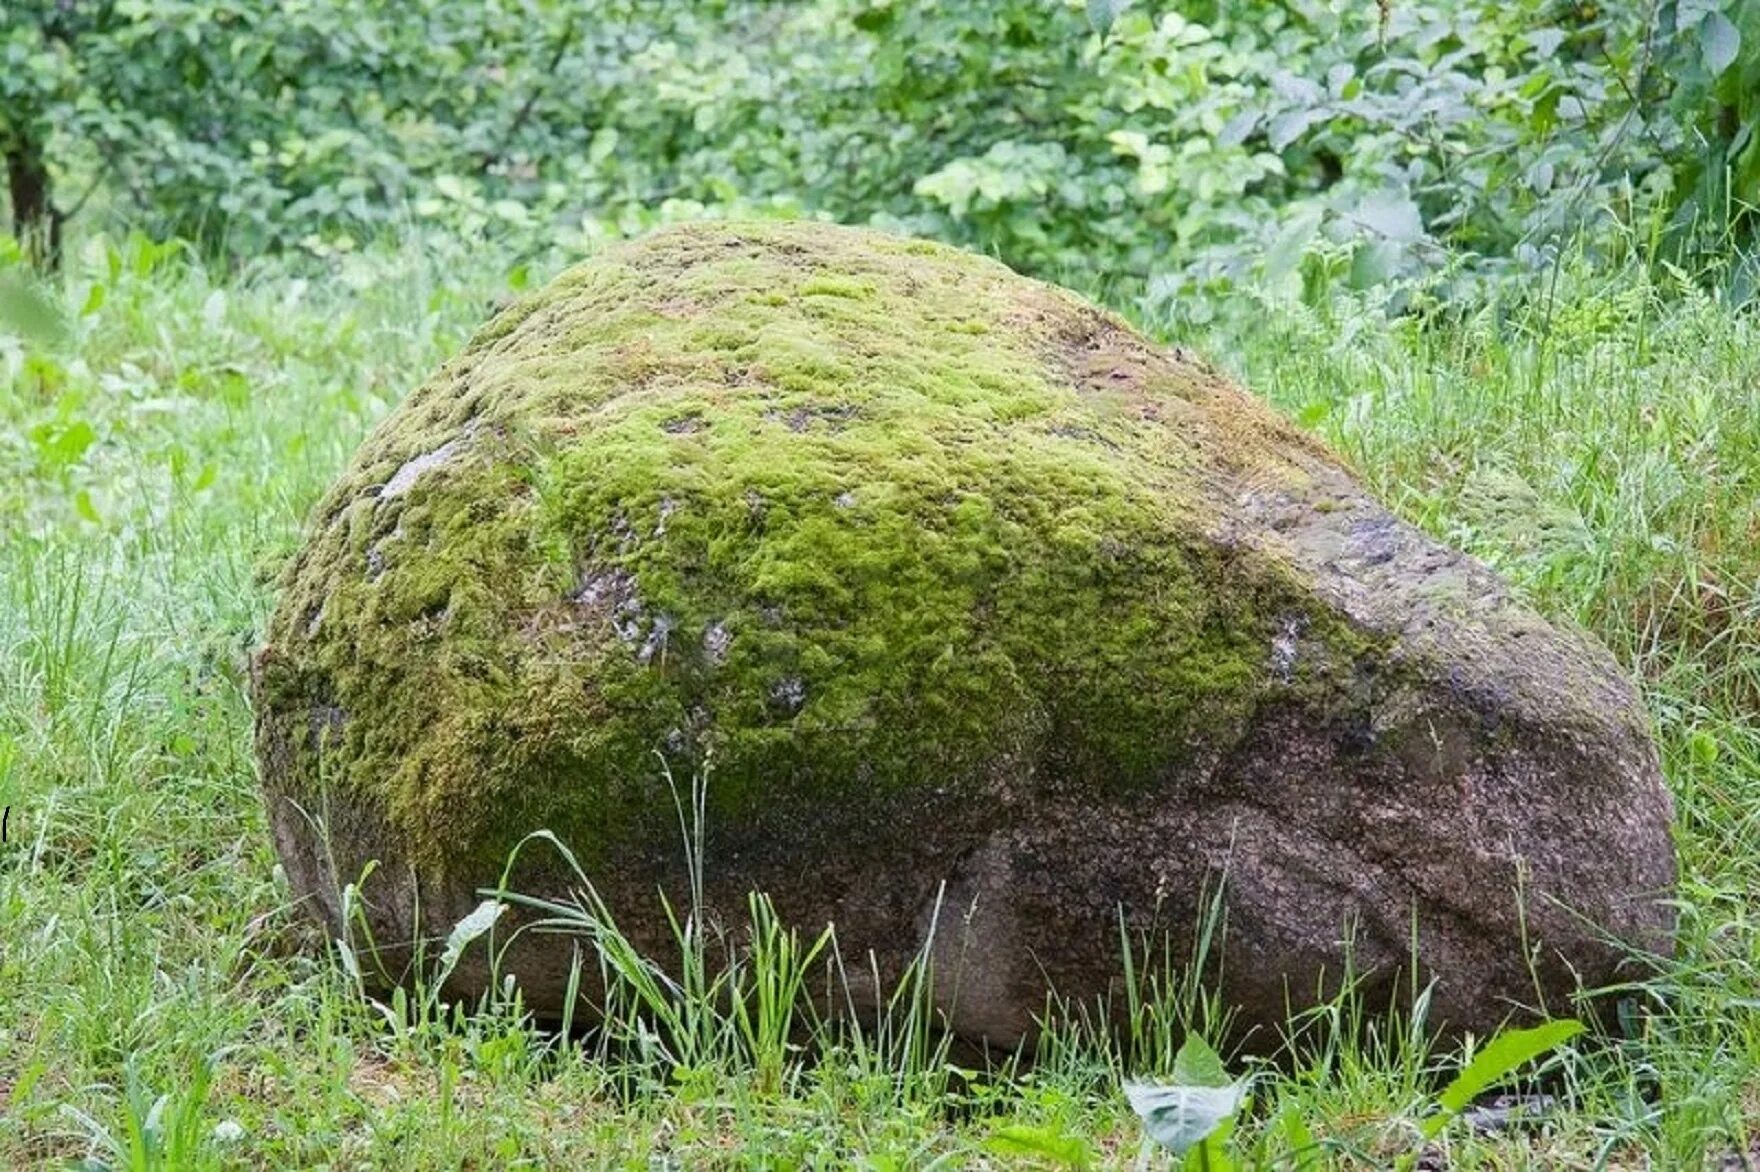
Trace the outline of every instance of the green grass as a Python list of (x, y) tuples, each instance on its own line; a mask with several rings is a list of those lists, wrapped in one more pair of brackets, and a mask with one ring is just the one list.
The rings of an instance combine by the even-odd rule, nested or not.
[[(1164, 1071), (1202, 994), (1143, 961), (1138, 1053), (1122, 1054), (1071, 1028), (1051, 1036), (1033, 1070), (964, 1068), (920, 1031), (907, 996), (886, 1028), (826, 1037), (811, 1055), (788, 1047), (775, 1018), (788, 993), (781, 935), (749, 973), (746, 1020), (698, 1001), (688, 1063), (675, 1037), (623, 1029), (568, 1042), (530, 1027), (508, 1002), (465, 1011), (419, 993), (382, 1006), (361, 995), (342, 960), (289, 913), (256, 792), (242, 679), (269, 604), (267, 577), (292, 545), (305, 512), (365, 431), (508, 293), (505, 267), (491, 251), (419, 240), (340, 259), (325, 271), (270, 261), (221, 278), (175, 249), (96, 239), (78, 249), (61, 288), (68, 324), (12, 313), (29, 337), (0, 328), (0, 802), (12, 807), (10, 840), (0, 851), (0, 1166), (87, 1160), (114, 1167), (818, 1166), (983, 1167), (1066, 1157), (1135, 1166), (1142, 1133), (1118, 1086), (1125, 1073)], [(1638, 272), (1565, 283), (1557, 300), (1424, 327), (1336, 299), (1322, 312), (1279, 301), (1241, 302), (1193, 341), (1336, 445), (1401, 513), (1500, 567), (1548, 613), (1573, 617), (1600, 635), (1642, 683), (1679, 803), (1683, 922), (1681, 959), (1641, 994), (1652, 1011), (1627, 1037), (1578, 1039), (1548, 1061), (1560, 1109), (1545, 1125), (1480, 1137), (1454, 1123), (1434, 1143), (1452, 1167), (1687, 1167), (1752, 1149), (1760, 1104), (1760, 591), (1760, 322), (1706, 299), (1691, 282), (1654, 283)], [(1261, 1073), (1233, 1149), (1246, 1166), (1302, 1166), (1292, 1150), (1305, 1128), (1335, 1164), (1376, 1167), (1420, 1149), (1428, 1104), (1461, 1057), (1426, 1046), (1420, 1029), (1344, 1001), (1303, 1018), (1297, 1059)], [(635, 998), (641, 962), (622, 956)]]

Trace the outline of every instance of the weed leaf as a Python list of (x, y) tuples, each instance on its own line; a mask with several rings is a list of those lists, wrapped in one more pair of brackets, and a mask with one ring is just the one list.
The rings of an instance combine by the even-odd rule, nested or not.
[(1173, 1084), (1182, 1086), (1218, 1088), (1231, 1086), (1235, 1081), (1228, 1075), (1221, 1059), (1201, 1036), (1193, 1033), (1187, 1035), (1175, 1056), (1172, 1078)]
[(1241, 1080), (1222, 1087), (1127, 1083), (1124, 1087), (1125, 1095), (1151, 1137), (1178, 1156), (1197, 1146), (1228, 1122), (1241, 1107), (1248, 1089), (1247, 1080)]
[(1443, 1091), (1438, 1100), (1441, 1111), (1426, 1121), (1424, 1128), (1426, 1137), (1437, 1135), (1450, 1117), (1461, 1111), (1486, 1090), (1529, 1062), (1581, 1033), (1585, 1027), (1575, 1019), (1564, 1019), (1528, 1029), (1502, 1031), (1476, 1055)]
[(27, 343), (48, 350), (54, 350), (67, 340), (69, 333), (63, 309), (38, 282), (17, 273), (0, 274), (0, 331), (14, 333)]
[(441, 964), (442, 972), (449, 975), (456, 966), (465, 948), (472, 942), (490, 930), (506, 910), (508, 905), (494, 899), (486, 899), (455, 925), (449, 934), (442, 956)]
[(985, 1143), (986, 1150), (996, 1155), (1015, 1158), (1034, 1157), (1062, 1167), (1084, 1169), (1092, 1167), (1096, 1158), (1093, 1148), (1083, 1139), (1056, 1128), (1047, 1128), (1016, 1124), (998, 1127)]

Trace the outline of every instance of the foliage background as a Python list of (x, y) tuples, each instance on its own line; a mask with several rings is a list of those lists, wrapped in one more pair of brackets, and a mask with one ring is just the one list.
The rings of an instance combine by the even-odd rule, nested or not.
[[(1430, 294), (1457, 302), (1498, 278), (1543, 275), (1565, 246), (1588, 240), (1609, 261), (1630, 247), (1678, 260), (1750, 240), (1748, 209), (1760, 196), (1760, 0), (1256, 0), (1252, 1), (1000, 0), (958, 5), (911, 0), (802, 0), (375, 2), (371, 0), (11, 0), (0, 19), (0, 133), (15, 177), (32, 159), (44, 163), (57, 215), (88, 210), (91, 189), (128, 221), (240, 257), (269, 249), (346, 250), (410, 220), (502, 234), (536, 249), (705, 213), (812, 214), (892, 225), (989, 249), (1026, 270), (1122, 285), (1164, 304), (1251, 277), (1369, 287), (1420, 276)], [(1747, 297), (1754, 273), (1736, 268), (1733, 293)]]

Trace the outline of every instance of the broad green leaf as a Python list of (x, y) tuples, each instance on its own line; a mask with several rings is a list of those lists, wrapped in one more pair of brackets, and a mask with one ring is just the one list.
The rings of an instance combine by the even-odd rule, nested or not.
[(1386, 240), (1371, 239), (1359, 243), (1353, 253), (1349, 277), (1351, 287), (1360, 290), (1366, 290), (1380, 284), (1393, 276), (1404, 253), (1400, 245)]
[(1295, 270), (1301, 261), (1322, 220), (1320, 209), (1307, 209), (1294, 216), (1268, 248), (1265, 257), (1265, 277), (1270, 282), (1277, 282)]
[(1096, 1153), (1090, 1144), (1080, 1137), (1071, 1135), (1060, 1129), (1015, 1124), (998, 1127), (985, 1142), (986, 1149), (996, 1155), (1014, 1157), (1036, 1157), (1065, 1167), (1081, 1169), (1092, 1167), (1096, 1159)]
[(1424, 1122), (1425, 1136), (1437, 1135), (1449, 1118), (1461, 1111), (1482, 1093), (1526, 1064), (1583, 1032), (1583, 1023), (1573, 1019), (1563, 1019), (1528, 1029), (1502, 1031), (1474, 1055), (1468, 1064), (1443, 1091), (1438, 1101), (1441, 1112)]
[(1240, 146), (1257, 126), (1260, 120), (1260, 114), (1253, 110), (1244, 110), (1231, 117), (1218, 133), (1215, 140), (1217, 145), (1223, 147)]
[(588, 161), (596, 165), (602, 163), (614, 153), (619, 141), (619, 131), (614, 127), (604, 127), (596, 132), (591, 140), (588, 152)]
[(1741, 30), (1721, 11), (1713, 11), (1706, 14), (1698, 27), (1699, 45), (1704, 66), (1713, 79), (1720, 77), (1736, 60), (1741, 48)]
[(1176, 1055), (1172, 1074), (1173, 1082), (1178, 1085), (1219, 1088), (1233, 1085), (1234, 1081), (1227, 1073), (1222, 1060), (1200, 1035), (1192, 1033), (1187, 1035)]
[(1354, 214), (1356, 221), (1382, 239), (1400, 244), (1406, 244), (1420, 239), (1425, 233), (1420, 209), (1411, 198), (1402, 192), (1394, 190), (1386, 190), (1366, 196), (1358, 206)]
[(1215, 1133), (1234, 1116), (1245, 1100), (1248, 1084), (1244, 1080), (1224, 1086), (1192, 1086), (1128, 1083), (1123, 1087), (1128, 1100), (1150, 1137), (1180, 1157)]
[(1322, 100), (1323, 92), (1320, 86), (1309, 78), (1284, 70), (1279, 70), (1273, 74), (1270, 80), (1274, 92), (1286, 101), (1302, 106), (1311, 106)]
[(0, 331), (13, 333), (28, 343), (47, 349), (55, 349), (67, 339), (69, 332), (64, 312), (59, 304), (38, 282), (21, 272), (0, 273)]
[(440, 174), (433, 179), (433, 186), (435, 190), (448, 199), (458, 202), (470, 202), (475, 193), (464, 179), (452, 174)]
[(40, 425), (32, 430), (31, 436), (44, 460), (51, 466), (57, 468), (70, 466), (78, 461), (97, 440), (97, 433), (90, 423), (84, 420), (76, 420), (60, 428), (50, 424)]
[(1325, 120), (1327, 113), (1324, 109), (1303, 108), (1283, 112), (1272, 118), (1267, 128), (1267, 138), (1273, 150), (1281, 151), (1297, 140), (1314, 124)]
[(1288, 1146), (1291, 1166), (1298, 1172), (1321, 1168), (1323, 1151), (1294, 1102), (1286, 1104), (1273, 1121), (1273, 1126), (1281, 1130), (1285, 1141)]
[(1105, 33), (1110, 29), (1117, 19), (1129, 6), (1131, 0), (1087, 0), (1087, 14), (1090, 25), (1096, 32)]

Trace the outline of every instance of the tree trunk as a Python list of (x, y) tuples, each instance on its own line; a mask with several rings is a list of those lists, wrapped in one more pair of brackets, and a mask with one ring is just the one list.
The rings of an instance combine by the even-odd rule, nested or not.
[(43, 270), (58, 267), (61, 256), (63, 216), (53, 203), (52, 182), (42, 150), (42, 143), (25, 132), (17, 134), (8, 141), (4, 153), (13, 218), (14, 230), (32, 263)]

